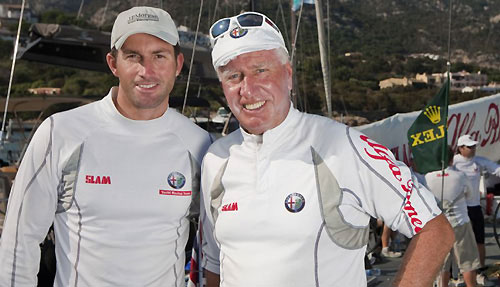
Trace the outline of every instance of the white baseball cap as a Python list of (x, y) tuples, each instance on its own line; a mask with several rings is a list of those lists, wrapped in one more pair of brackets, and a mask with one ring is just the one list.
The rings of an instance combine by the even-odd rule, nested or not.
[(179, 40), (179, 36), (174, 22), (169, 14), (165, 11), (161, 9), (152, 7), (134, 7), (128, 10), (121, 12), (117, 17), (114, 23), (111, 35), (111, 48), (115, 47), (118, 51), (129, 36), (139, 33), (145, 33), (159, 38), (174, 46), (178, 44)]
[(282, 48), (287, 52), (286, 46), (282, 35), (277, 26), (266, 16), (260, 13), (254, 12), (246, 12), (233, 17), (221, 19), (214, 23), (210, 29), (210, 35), (213, 48), (212, 53), (212, 61), (215, 69), (225, 65), (230, 61), (240, 55), (246, 53), (264, 50), (270, 50), (278, 48)]
[(462, 135), (458, 140), (457, 146), (472, 146), (477, 145), (478, 142), (473, 140), (472, 141), (471, 135)]

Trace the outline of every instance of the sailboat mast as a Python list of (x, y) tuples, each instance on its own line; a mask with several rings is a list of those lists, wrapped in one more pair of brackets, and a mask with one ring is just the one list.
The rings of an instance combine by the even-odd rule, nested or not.
[(328, 117), (332, 117), (331, 89), (331, 87), (328, 60), (328, 52), (326, 47), (324, 26), (323, 17), (322, 4), (322, 0), (315, 0), (315, 5), (317, 24), (318, 34), (318, 38), (320, 53), (321, 63), (324, 83), (326, 103), (327, 107), (327, 111)]
[(81, 16), (83, 8), (84, 2), (84, 0), (82, 0), (78, 11), (76, 19), (78, 20)]
[(20, 36), (21, 32), (21, 28), (23, 19), (25, 4), (26, 0), (23, 0), (21, 6), (21, 10), (20, 12), (18, 26), (16, 38), (14, 46), (14, 50), (12, 58), (12, 63), (9, 80), (5, 106), (2, 124), (0, 132), (0, 144), (3, 144), (7, 117), (8, 105), (12, 86), (13, 78), (15, 67), (16, 62)]

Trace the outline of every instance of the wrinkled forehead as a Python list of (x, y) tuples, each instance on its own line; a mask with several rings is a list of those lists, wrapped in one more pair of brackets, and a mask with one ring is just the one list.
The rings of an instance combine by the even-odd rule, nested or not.
[(239, 55), (229, 61), (226, 65), (219, 67), (219, 71), (223, 71), (231, 69), (234, 70), (250, 67), (268, 66), (281, 64), (277, 56), (275, 50), (260, 50), (258, 51), (250, 52)]

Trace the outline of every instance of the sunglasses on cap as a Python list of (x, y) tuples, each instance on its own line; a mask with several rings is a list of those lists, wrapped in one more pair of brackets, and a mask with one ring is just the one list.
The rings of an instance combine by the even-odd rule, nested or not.
[(210, 35), (214, 41), (229, 31), (230, 25), (232, 20), (234, 19), (240, 28), (252, 28), (269, 27), (263, 23), (267, 23), (271, 27), (278, 33), (281, 34), (281, 33), (277, 26), (266, 16), (260, 13), (256, 12), (246, 12), (239, 15), (228, 18), (224, 18), (219, 20), (211, 26), (210, 31)]

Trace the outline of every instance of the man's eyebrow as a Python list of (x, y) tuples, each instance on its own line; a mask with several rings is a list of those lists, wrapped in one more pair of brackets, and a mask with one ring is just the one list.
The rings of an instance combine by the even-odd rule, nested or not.
[(156, 50), (152, 52), (153, 54), (166, 53), (170, 53), (171, 51), (167, 49), (160, 49)]
[(268, 62), (258, 62), (256, 63), (252, 65), (251, 64), (251, 68), (256, 69), (261, 68), (265, 68), (269, 66), (271, 64)]
[(122, 49), (122, 52), (125, 54), (138, 54), (138, 52), (130, 49)]
[(230, 68), (221, 68), (220, 72), (223, 76), (224, 75), (231, 73), (237, 72), (237, 70)]
[[(125, 54), (140, 54), (139, 52), (131, 49), (122, 49), (122, 52)], [(160, 49), (153, 51), (150, 53), (155, 54), (163, 53), (167, 53), (170, 51), (167, 49)]]

